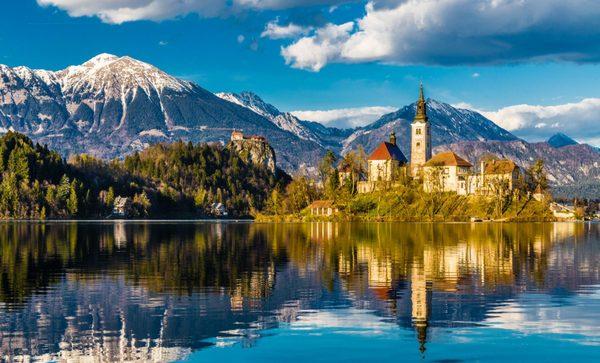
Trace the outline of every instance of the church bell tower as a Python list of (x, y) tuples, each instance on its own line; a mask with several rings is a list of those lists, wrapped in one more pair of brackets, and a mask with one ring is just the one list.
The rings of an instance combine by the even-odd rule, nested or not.
[(416, 114), (411, 126), (411, 146), (410, 167), (411, 173), (413, 177), (418, 177), (422, 166), (432, 157), (431, 146), (430, 126), (426, 112), (426, 103), (423, 90), (423, 86), (421, 83), (417, 105)]

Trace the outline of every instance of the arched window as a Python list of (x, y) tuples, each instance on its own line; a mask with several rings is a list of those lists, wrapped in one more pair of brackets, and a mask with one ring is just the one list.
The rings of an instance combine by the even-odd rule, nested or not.
[(416, 131), (416, 135), (421, 135), (422, 131), (421, 128), (417, 128)]

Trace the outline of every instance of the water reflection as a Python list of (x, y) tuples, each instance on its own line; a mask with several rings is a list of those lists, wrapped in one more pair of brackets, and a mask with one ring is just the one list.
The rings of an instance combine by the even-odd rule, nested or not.
[(411, 331), (415, 354), (426, 356), (432, 331), (449, 328), (494, 327), (531, 332), (576, 334), (583, 343), (600, 345), (600, 336), (592, 332), (600, 320), (598, 309), (582, 311), (571, 298), (586, 299), (586, 304), (597, 307), (600, 272), (600, 224), (339, 224), (329, 223), (295, 224), (105, 223), (39, 224), (0, 224), (0, 347), (3, 358), (74, 359), (89, 357), (111, 361), (154, 360), (159, 361), (183, 359), (192, 352), (209, 346), (238, 344), (251, 348), (260, 339), (289, 324), (341, 324), (340, 312), (345, 313), (347, 326), (367, 323), (368, 330), (394, 326)]

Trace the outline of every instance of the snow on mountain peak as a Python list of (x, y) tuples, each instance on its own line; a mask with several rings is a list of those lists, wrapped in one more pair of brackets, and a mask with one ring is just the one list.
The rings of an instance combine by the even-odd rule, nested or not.
[(137, 88), (141, 88), (148, 96), (159, 93), (166, 89), (171, 89), (177, 91), (191, 90), (193, 85), (189, 82), (178, 79), (147, 63), (135, 59), (128, 56), (118, 57), (114, 55), (104, 53), (96, 56), (81, 65), (71, 66), (57, 73), (64, 91), (69, 93), (73, 92), (80, 94), (97, 95), (102, 93), (111, 98), (122, 98), (130, 92), (135, 92)]
[(119, 57), (115, 55), (106, 53), (102, 53), (97, 55), (82, 64), (90, 66), (95, 65), (103, 65), (114, 61), (118, 59), (119, 59)]
[(215, 95), (227, 101), (234, 103), (251, 110), (258, 114), (271, 120), (280, 115), (281, 113), (276, 107), (263, 101), (258, 95), (252, 92), (244, 91), (238, 94), (234, 93), (218, 93)]

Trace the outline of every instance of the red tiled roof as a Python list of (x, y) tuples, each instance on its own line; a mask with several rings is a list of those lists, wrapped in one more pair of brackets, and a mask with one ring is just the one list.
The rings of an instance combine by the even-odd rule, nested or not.
[(368, 159), (369, 160), (397, 160), (401, 162), (407, 162), (407, 159), (397, 146), (388, 142), (383, 142), (372, 152)]
[(428, 166), (454, 166), (471, 167), (473, 165), (453, 152), (445, 152), (434, 155), (426, 164)]

